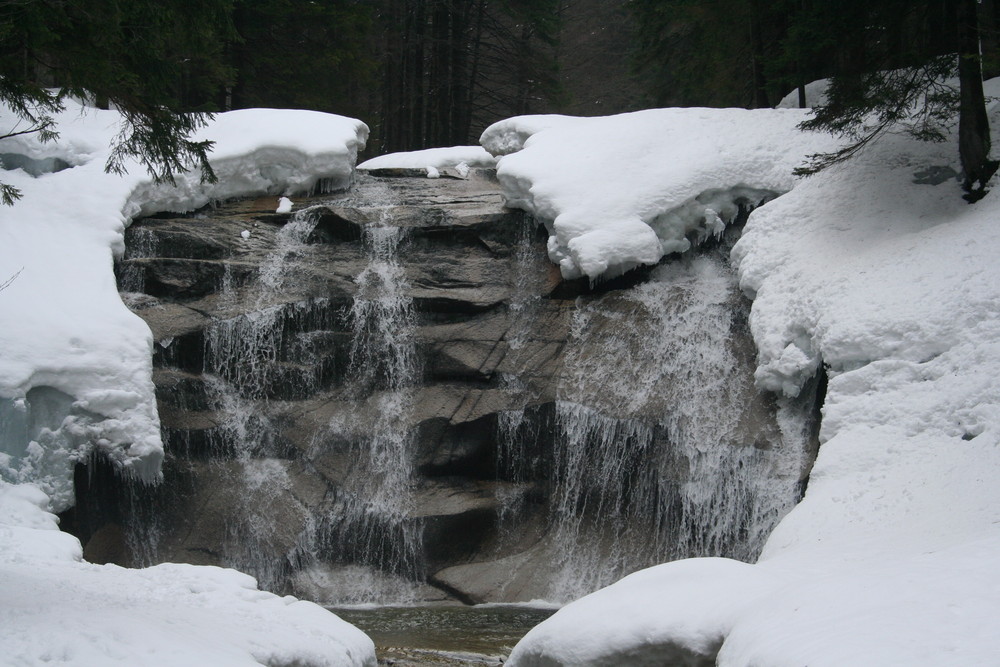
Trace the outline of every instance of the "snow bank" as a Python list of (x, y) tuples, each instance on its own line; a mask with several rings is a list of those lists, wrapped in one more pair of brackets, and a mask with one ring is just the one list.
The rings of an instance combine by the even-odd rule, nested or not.
[(666, 254), (685, 251), (700, 240), (719, 233), (741, 208), (751, 208), (790, 189), (795, 181), (790, 173), (808, 154), (831, 149), (833, 142), (828, 136), (798, 133), (794, 127), (806, 117), (803, 110), (659, 109), (598, 118), (538, 117), (516, 118), (494, 124), (481, 135), (482, 146), (495, 155), (503, 155), (498, 164), (498, 177), (505, 190), (508, 206), (525, 209), (546, 225), (550, 233), (548, 253), (567, 279), (585, 276), (594, 279), (612, 277), (637, 266), (656, 263)]
[[(932, 184), (922, 174), (958, 170), (957, 141), (928, 145), (901, 134), (887, 136), (848, 163), (792, 185), (794, 189), (754, 212), (733, 252), (744, 290), (755, 297), (750, 320), (759, 353), (758, 384), (794, 396), (807, 378), (825, 366), (829, 375), (820, 449), (805, 498), (774, 530), (757, 564), (720, 575), (709, 561), (680, 561), (652, 569), (644, 586), (622, 582), (570, 605), (526, 636), (507, 663), (513, 665), (584, 665), (645, 664), (632, 656), (677, 654), (694, 664), (789, 666), (995, 664), (1000, 648), (994, 622), (1000, 611), (1000, 395), (1000, 190), (972, 206), (965, 203), (955, 178)], [(588, 183), (565, 184), (560, 178), (517, 163), (515, 172), (532, 175), (531, 202), (570, 202), (570, 195), (606, 187), (598, 169), (591, 170)], [(568, 131), (562, 134), (566, 164), (559, 167), (555, 131), (543, 131), (525, 143), (524, 156), (544, 144), (548, 170), (573, 169), (581, 156)], [(676, 110), (677, 126), (694, 135), (680, 146), (710, 145), (718, 129), (701, 110)], [(718, 172), (706, 166), (707, 154), (697, 155), (692, 168), (714, 186), (713, 174), (756, 161), (743, 147), (738, 154), (716, 153)], [(763, 147), (767, 141), (798, 147), (805, 140), (793, 133), (775, 137), (771, 120), (742, 128)], [(644, 142), (661, 148), (660, 162), (682, 168), (687, 153), (676, 156), (653, 135)], [(637, 141), (619, 142), (620, 154), (601, 158), (612, 164), (630, 163)], [(637, 186), (619, 194), (620, 201), (650, 197), (638, 178)], [(1000, 108), (990, 111), (995, 143), (1000, 140)], [(717, 657), (704, 649), (706, 636), (719, 643)], [(767, 165), (778, 147), (768, 146), (758, 164)], [(667, 192), (685, 177), (660, 182)], [(782, 118), (786, 111), (765, 111), (760, 117)], [(526, 185), (513, 184), (514, 196), (524, 196)]]
[(0, 483), (0, 626), (1, 663), (24, 666), (58, 663), (77, 665), (142, 665), (146, 667), (202, 665), (225, 666), (285, 665), (346, 667), (353, 665), (375, 666), (373, 642), (359, 630), (317, 605), (257, 590), (254, 579), (237, 571), (213, 567), (167, 564), (140, 570), (128, 570), (113, 565), (97, 566), (82, 561), (79, 541), (58, 529), (56, 517), (45, 510), (49, 498), (35, 486)]
[[(151, 336), (147, 326), (121, 303), (112, 270), (113, 256), (123, 251), (123, 229), (134, 216), (163, 211), (188, 211), (220, 198), (267, 193), (279, 194), (311, 188), (320, 178), (345, 186), (349, 181), (358, 150), (363, 147), (368, 129), (361, 121), (313, 112), (258, 109), (223, 113), (197, 136), (217, 141), (211, 160), (220, 182), (202, 185), (198, 173), (179, 174), (175, 185), (153, 183), (140, 165), (131, 165), (125, 177), (103, 173), (110, 143), (118, 131), (118, 112), (72, 106), (58, 116), (59, 141), (41, 144), (31, 134), (0, 141), (0, 154), (7, 164), (55, 165), (69, 165), (60, 171), (33, 176), (22, 168), (0, 171), (0, 181), (20, 188), (24, 197), (12, 207), (0, 207), (0, 284), (13, 277), (0, 296), (0, 479), (37, 482), (51, 497), (58, 512), (72, 505), (71, 466), (96, 446), (126, 470), (146, 480), (156, 479), (163, 454), (151, 379)], [(10, 110), (2, 109), (0, 123), (13, 128), (17, 122)]]
[[(744, 563), (720, 558), (703, 558), (658, 566), (637, 572), (562, 609), (527, 634), (512, 652), (507, 663), (525, 666), (566, 665), (684, 665), (700, 660), (712, 665), (722, 642), (745, 607), (768, 591), (772, 583), (767, 575)], [(669, 606), (683, 609), (684, 613), (663, 618), (664, 591), (669, 591)], [(550, 661), (553, 655), (558, 655), (556, 664)]]
[(385, 169), (425, 169), (430, 177), (444, 169), (454, 169), (464, 178), (471, 168), (486, 168), (491, 169), (496, 166), (496, 159), (480, 146), (454, 146), (456, 147), (437, 148), (408, 152), (391, 153), (373, 158), (358, 165), (358, 169), (368, 170)]

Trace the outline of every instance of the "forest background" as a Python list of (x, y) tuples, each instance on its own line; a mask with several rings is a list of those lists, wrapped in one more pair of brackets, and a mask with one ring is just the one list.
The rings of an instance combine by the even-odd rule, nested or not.
[(87, 89), (146, 120), (150, 109), (211, 112), (250, 107), (305, 108), (362, 118), (373, 128), (367, 154), (476, 143), (483, 128), (500, 118), (533, 113), (604, 115), (659, 106), (769, 107), (809, 81), (833, 76), (853, 85), (841, 86), (839, 119), (861, 98), (872, 100), (874, 83), (857, 78), (876, 69), (920, 67), (931, 77), (961, 52), (963, 7), (974, 14), (985, 76), (1000, 74), (1000, 0), (844, 0), (833, 4), (822, 0), (199, 0), (20, 0), (0, 4), (0, 72), (5, 100), (23, 99), (26, 85)]

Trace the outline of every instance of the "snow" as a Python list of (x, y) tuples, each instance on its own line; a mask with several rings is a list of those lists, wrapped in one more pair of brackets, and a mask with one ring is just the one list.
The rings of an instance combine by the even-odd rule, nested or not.
[[(827, 91), (830, 84), (830, 79), (821, 79), (809, 83), (805, 85), (806, 107), (811, 108), (825, 104)], [(799, 108), (798, 89), (795, 89), (780, 100), (775, 108)]]
[(278, 214), (284, 214), (291, 213), (293, 206), (292, 200), (287, 197), (281, 197), (275, 212)]
[[(701, 110), (676, 110), (670, 123), (690, 134), (688, 141), (661, 142), (653, 133), (680, 134), (637, 122), (633, 138), (611, 120), (594, 120), (585, 133), (595, 145), (614, 132), (620, 152), (600, 148), (600, 163), (616, 167), (581, 171), (578, 124), (541, 131), (524, 142), (523, 156), (534, 153), (545, 162), (531, 167), (517, 152), (499, 161), (512, 197), (560, 218), (586, 190), (617, 191), (619, 201), (653, 199), (655, 192), (671, 192), (690, 182), (681, 168), (697, 143), (706, 147), (692, 163), (700, 178), (690, 190), (720, 183), (709, 175), (725, 174), (724, 182), (764, 185), (788, 192), (753, 212), (733, 255), (744, 291), (754, 297), (750, 326), (759, 351), (757, 381), (763, 388), (793, 396), (820, 367), (830, 374), (818, 454), (804, 500), (777, 525), (756, 565), (702, 558), (668, 563), (634, 575), (571, 604), (529, 633), (513, 652), (507, 665), (572, 665), (662, 664), (665, 655), (679, 664), (758, 665), (996, 665), (1000, 649), (994, 621), (1000, 614), (1000, 303), (1000, 191), (968, 206), (955, 178), (931, 185), (917, 175), (933, 168), (958, 170), (957, 141), (924, 144), (901, 133), (888, 135), (849, 162), (802, 181), (758, 181), (782, 146), (794, 153), (814, 135), (774, 134), (774, 126), (788, 111), (766, 111), (741, 125), (746, 136), (735, 153), (714, 150), (718, 126)], [(659, 183), (621, 178), (619, 165), (630, 166), (637, 146), (656, 145), (662, 165), (679, 165), (674, 176), (661, 168)], [(995, 143), (1000, 137), (1000, 107), (989, 110)], [(591, 180), (581, 184), (559, 174), (560, 169)], [(755, 134), (762, 157), (746, 152)], [(995, 79), (986, 94), (997, 95)]]
[(587, 276), (591, 281), (615, 276), (640, 265), (656, 264), (665, 254), (686, 251), (694, 243), (717, 233), (721, 225), (732, 221), (739, 207), (751, 208), (791, 189), (795, 182), (790, 172), (809, 154), (830, 149), (835, 145), (831, 137), (798, 133), (795, 126), (807, 116), (805, 110), (657, 109), (600, 118), (530, 117), (505, 120), (488, 127), (480, 138), (484, 148), (500, 157), (496, 173), (506, 193), (507, 205), (528, 211), (549, 230), (549, 255), (567, 279)]
[[(123, 230), (133, 217), (163, 211), (190, 211), (217, 199), (256, 194), (287, 194), (310, 189), (321, 179), (334, 188), (348, 185), (357, 153), (364, 145), (368, 128), (360, 121), (316, 112), (260, 109), (222, 113), (194, 138), (217, 141), (210, 158), (220, 182), (204, 185), (198, 173), (181, 173), (174, 184), (153, 182), (140, 164), (132, 164), (126, 177), (103, 173), (112, 140), (118, 131), (119, 113), (71, 105), (56, 117), (60, 139), (42, 144), (29, 134), (0, 141), (0, 154), (18, 156), (39, 175), (18, 168), (1, 172), (0, 181), (20, 188), (24, 197), (12, 207), (0, 207), (0, 284), (16, 275), (0, 295), (3, 324), (0, 328), (0, 478), (16, 482), (35, 482), (49, 494), (56, 512), (72, 505), (72, 466), (96, 447), (128, 472), (149, 481), (157, 479), (163, 454), (151, 378), (151, 335), (147, 326), (121, 303), (112, 269), (113, 258), (123, 252)], [(1, 109), (0, 125), (13, 128), (18, 121), (9, 110)], [(46, 174), (43, 166), (58, 164), (70, 167)]]
[(83, 666), (142, 665), (146, 667), (201, 665), (227, 666), (286, 665), (345, 667), (376, 665), (373, 643), (364, 633), (315, 604), (257, 590), (254, 578), (232, 570), (214, 567), (168, 564), (133, 571), (112, 565), (95, 565), (82, 561), (80, 543), (71, 535), (58, 531), (58, 519), (46, 509), (49, 497), (34, 485), (11, 485), (0, 481), (0, 643), (3, 647), (0, 664), (24, 666), (58, 663)]
[(461, 178), (466, 178), (471, 168), (486, 168), (491, 169), (496, 166), (496, 159), (480, 146), (453, 146), (455, 147), (436, 148), (407, 152), (390, 153), (370, 159), (358, 165), (358, 169), (367, 170), (392, 169), (425, 169), (428, 178), (438, 178), (442, 170), (454, 169)]

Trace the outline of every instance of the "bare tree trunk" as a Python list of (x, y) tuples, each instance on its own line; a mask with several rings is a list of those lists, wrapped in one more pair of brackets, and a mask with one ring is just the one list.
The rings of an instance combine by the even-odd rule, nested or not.
[(750, 25), (753, 57), (752, 59), (753, 95), (753, 108), (770, 108), (766, 87), (766, 80), (764, 72), (764, 41), (762, 31), (761, 17), (762, 13), (759, 0), (752, 0), (750, 7)]
[[(983, 196), (986, 183), (997, 170), (998, 162), (989, 160), (990, 142), (989, 127), (983, 87), (976, 0), (958, 0), (959, 56), (960, 100), (959, 135), (959, 148), (964, 177), (963, 187), (968, 193), (967, 198), (972, 203)], [(978, 182), (978, 191), (973, 192), (973, 186)]]
[(478, 81), (480, 60), (483, 48), (483, 33), (485, 9), (485, 0), (477, 0), (475, 8), (475, 30), (471, 45), (471, 65), (467, 74), (464, 92), (464, 104), (458, 128), (464, 136), (469, 136), (471, 130), (472, 110), (475, 101), (476, 89)]

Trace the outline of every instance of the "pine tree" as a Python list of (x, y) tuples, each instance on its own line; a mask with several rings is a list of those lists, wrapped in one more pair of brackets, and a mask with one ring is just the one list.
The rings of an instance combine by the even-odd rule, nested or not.
[(630, 6), (639, 27), (638, 42), (635, 54), (635, 71), (648, 81), (652, 104), (682, 106), (696, 105), (719, 106), (768, 107), (784, 93), (785, 72), (774, 65), (781, 42), (787, 32), (787, 18), (795, 7), (792, 0), (630, 0)]
[(557, 88), (554, 45), (557, 33), (559, 3), (555, 0), (380, 0), (377, 21), (382, 57), (382, 98), (372, 114), (380, 152), (463, 144), (473, 141), (485, 126), (503, 117), (534, 112), (545, 105), (541, 100), (552, 96)]
[[(815, 155), (797, 172), (807, 175), (848, 159), (890, 129), (902, 129), (922, 140), (943, 142), (957, 112), (959, 119), (959, 152), (964, 173), (962, 182), (969, 202), (983, 197), (986, 182), (997, 171), (997, 163), (988, 159), (990, 142), (983, 90), (976, 0), (847, 0), (838, 4), (811, 2), (801, 14), (786, 44), (789, 52), (816, 57), (822, 48), (835, 55), (829, 66), (832, 76), (826, 102), (815, 109), (813, 117), (801, 125), (804, 129), (825, 131), (847, 138), (851, 143), (836, 152)], [(958, 88), (953, 82), (957, 74)]]
[(376, 3), (354, 0), (236, 0), (233, 17), (236, 35), (226, 46), (226, 57), (234, 72), (230, 97), (226, 108), (268, 107), (308, 109), (362, 117), (366, 116), (369, 91), (376, 86), (377, 52), (372, 43)]
[[(231, 33), (232, 0), (181, 0), (165, 3), (148, 0), (29, 0), (0, 5), (0, 97), (28, 126), (23, 130), (46, 140), (56, 137), (51, 114), (61, 110), (66, 96), (89, 98), (122, 111), (122, 127), (105, 168), (110, 172), (122, 172), (130, 159), (137, 159), (156, 180), (170, 180), (177, 171), (196, 165), (206, 180), (215, 179), (207, 159), (211, 141), (192, 142), (188, 137), (210, 118), (212, 96), (231, 75), (222, 58), (222, 46)], [(0, 194), (9, 205), (20, 193), (5, 184)]]

